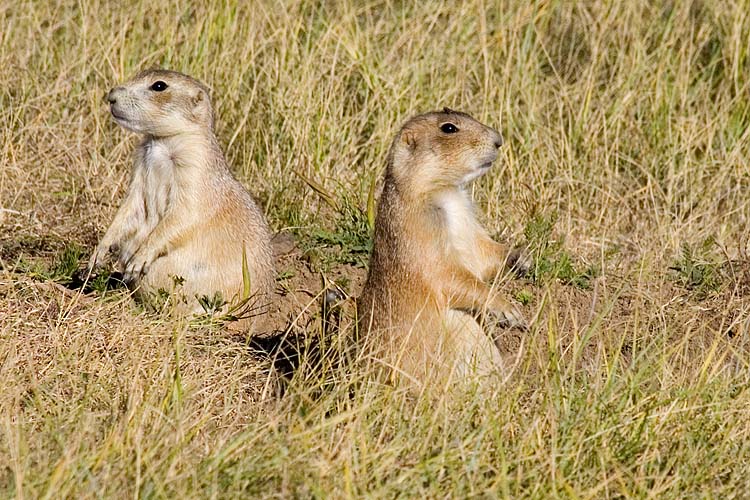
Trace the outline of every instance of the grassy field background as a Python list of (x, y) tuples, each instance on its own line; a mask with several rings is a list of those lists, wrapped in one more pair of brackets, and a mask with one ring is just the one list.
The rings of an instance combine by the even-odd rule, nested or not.
[[(746, 1), (491, 1), (290, 1), (144, 2), (0, 0), (0, 496), (22, 498), (287, 497), (740, 498), (750, 497), (750, 263), (747, 256), (750, 209), (750, 4)], [(493, 397), (467, 396), (458, 406), (411, 398), (392, 388), (360, 383), (367, 375), (347, 370), (299, 371), (282, 397), (274, 393), (271, 367), (234, 334), (142, 311), (123, 289), (83, 292), (67, 286), (112, 219), (128, 180), (134, 136), (111, 123), (103, 97), (110, 87), (153, 65), (188, 72), (212, 88), (219, 138), (236, 175), (261, 201), (274, 229), (293, 233), (303, 257), (284, 270), (281, 282), (300, 273), (363, 273), (368, 248), (367, 199), (373, 180), (381, 177), (390, 140), (409, 115), (446, 106), (465, 111), (502, 131), (506, 141), (501, 162), (473, 187), (482, 220), (499, 239), (530, 243), (537, 263), (532, 276), (506, 284), (535, 322), (527, 334), (506, 334), (505, 349), (514, 361)]]

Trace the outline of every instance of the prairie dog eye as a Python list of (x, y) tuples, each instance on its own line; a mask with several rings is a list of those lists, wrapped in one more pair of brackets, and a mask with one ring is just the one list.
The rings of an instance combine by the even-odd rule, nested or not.
[(448, 122), (441, 125), (440, 128), (441, 131), (447, 134), (452, 134), (458, 132), (459, 129), (452, 123)]
[(158, 92), (164, 91), (168, 86), (165, 82), (164, 82), (160, 80), (152, 84), (150, 87), (151, 90)]

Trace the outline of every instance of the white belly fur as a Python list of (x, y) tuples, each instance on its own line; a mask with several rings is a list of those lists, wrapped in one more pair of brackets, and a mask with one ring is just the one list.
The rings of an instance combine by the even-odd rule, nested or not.
[(449, 248), (445, 248), (448, 254), (456, 254), (465, 268), (478, 276), (479, 272), (477, 265), (479, 258), (476, 254), (475, 244), (477, 232), (482, 230), (477, 221), (474, 212), (473, 205), (468, 195), (465, 191), (457, 189), (452, 191), (447, 191), (439, 195), (436, 200), (436, 204), (440, 209), (448, 236), (448, 242)]

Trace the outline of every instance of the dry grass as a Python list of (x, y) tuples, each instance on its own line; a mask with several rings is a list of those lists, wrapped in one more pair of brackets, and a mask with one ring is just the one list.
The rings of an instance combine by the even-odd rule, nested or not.
[[(0, 383), (0, 495), (21, 497), (386, 497), (743, 498), (750, 495), (747, 478), (750, 471), (750, 268), (747, 253), (750, 212), (750, 5), (747, 1), (627, 2), (492, 1), (444, 2), (358, 1), (217, 2), (208, 9), (191, 2), (0, 1)], [(122, 290), (83, 294), (55, 284), (65, 272), (51, 272), (71, 243), (89, 252), (112, 218), (127, 182), (133, 137), (111, 123), (101, 97), (112, 85), (153, 64), (190, 73), (213, 88), (220, 140), (238, 177), (260, 198), (275, 229), (293, 228), (314, 272), (356, 273), (368, 237), (362, 219), (371, 182), (382, 173), (387, 145), (400, 124), (411, 114), (444, 106), (464, 110), (504, 131), (505, 161), (474, 187), (487, 226), (500, 237), (535, 244), (538, 270), (533, 279), (508, 284), (536, 320), (529, 334), (504, 337), (505, 352), (518, 363), (493, 398), (467, 397), (459, 407), (411, 399), (389, 388), (362, 383), (366, 374), (334, 369), (322, 375), (303, 370), (278, 397), (269, 365), (228, 332), (142, 312)], [(337, 213), (294, 172), (320, 184), (339, 206)], [(335, 382), (321, 393), (322, 377)]]

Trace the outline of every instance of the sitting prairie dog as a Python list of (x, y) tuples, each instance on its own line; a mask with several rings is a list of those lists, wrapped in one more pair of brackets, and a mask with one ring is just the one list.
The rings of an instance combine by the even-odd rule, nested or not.
[(231, 174), (214, 132), (214, 118), (208, 90), (203, 84), (181, 73), (164, 70), (147, 70), (109, 92), (107, 98), (114, 121), (125, 128), (143, 135), (144, 139), (135, 150), (133, 170), (128, 192), (112, 223), (91, 257), (89, 267), (92, 271), (112, 255), (129, 284), (143, 294), (175, 290), (183, 295), (184, 301), (177, 310), (200, 313), (205, 311), (196, 298), (204, 296), (212, 298), (219, 292), (224, 301), (247, 300), (243, 270), (249, 271), (250, 294), (255, 302), (264, 300), (273, 290), (275, 277), (269, 227), (262, 212), (252, 197)]
[(445, 108), (443, 112), (433, 112), (414, 117), (406, 123), (396, 137), (390, 149), (383, 191), (378, 205), (373, 248), (367, 280), (358, 303), (359, 334), (385, 365), (395, 370), (396, 376), (420, 387), (433, 382), (459, 379), (471, 373), (486, 375), (500, 368), (502, 360), (494, 343), (471, 314), (484, 311), (495, 315), (502, 327), (526, 326), (522, 315), (513, 304), (484, 283), (509, 264), (522, 271), (527, 269), (526, 257), (493, 240), (477, 221), (466, 185), (489, 170), (503, 141), (498, 132), (478, 122), (468, 115)]

